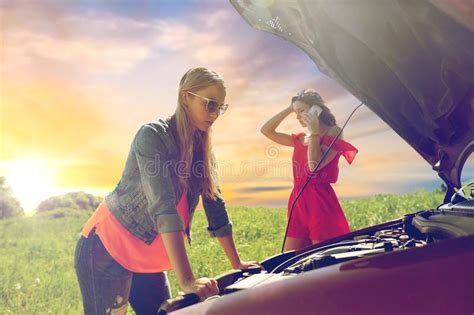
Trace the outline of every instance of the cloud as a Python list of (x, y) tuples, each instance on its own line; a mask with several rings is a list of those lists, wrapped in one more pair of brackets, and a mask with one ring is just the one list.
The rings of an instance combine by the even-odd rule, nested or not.
[(154, 26), (156, 33), (154, 44), (159, 51), (170, 51), (175, 54), (170, 58), (187, 58), (196, 65), (205, 65), (218, 71), (225, 76), (228, 86), (228, 94), (230, 98), (238, 94), (241, 106), (248, 106), (247, 100), (259, 98), (259, 100), (274, 99), (282, 95), (293, 94), (300, 89), (304, 81), (315, 75), (315, 71), (308, 71), (308, 65), (312, 65), (311, 60), (301, 51), (296, 47), (285, 41), (272, 35), (251, 29), (231, 6), (215, 10), (210, 15), (209, 10), (198, 11), (188, 19), (170, 19), (155, 21)]
[(150, 52), (149, 48), (140, 45), (102, 40), (97, 40), (86, 38), (77, 38), (79, 37), (65, 39), (59, 38), (53, 38), (45, 35), (23, 31), (16, 31), (14, 32), (7, 32), (5, 39), (6, 50), (4, 54), (5, 58), (4, 62), (11, 67), (12, 65), (19, 66), (34, 68), (34, 62), (42, 59), (58, 63), (64, 67), (70, 66), (77, 71), (80, 67), (82, 71), (86, 70), (96, 72), (120, 73), (126, 71), (148, 56)]
[[(293, 94), (303, 86), (302, 82), (318, 76), (315, 70), (308, 72), (308, 65), (312, 65), (310, 59), (296, 47), (275, 36), (251, 29), (230, 5), (223, 6), (210, 3), (200, 4), (191, 16), (156, 17), (140, 20), (129, 17), (115, 15), (109, 12), (89, 10), (75, 11), (67, 5), (54, 2), (45, 2), (43, 7), (25, 2), (7, 7), (5, 14), (9, 22), (5, 23), (7, 67), (13, 72), (21, 65), (24, 71), (34, 71), (44, 64), (51, 68), (60, 68), (70, 72), (76, 72), (80, 75), (85, 71), (110, 75), (123, 74), (142, 63), (157, 63), (164, 60), (172, 64), (205, 65), (220, 71), (228, 81), (229, 95), (238, 94), (245, 105), (248, 98), (254, 97), (253, 91), (271, 91), (273, 96)], [(211, 15), (209, 8), (214, 5)], [(19, 24), (19, 20), (27, 22)]]
[(202, 27), (198, 28), (176, 21), (172, 20), (170, 21), (160, 21), (156, 23), (155, 27), (157, 34), (155, 40), (155, 44), (161, 48), (169, 51), (181, 53), (185, 52), (191, 56), (196, 64), (208, 64), (211, 60), (213, 64), (227, 62), (231, 57), (232, 49), (224, 43), (220, 43), (216, 32), (202, 31)]
[[(20, 70), (30, 72), (40, 68), (36, 65), (45, 64), (71, 72), (88, 72), (114, 75), (131, 70), (141, 62), (164, 60), (171, 63), (186, 62), (196, 65), (206, 65), (223, 73), (231, 86), (243, 91), (242, 87), (257, 83), (256, 88), (268, 86), (269, 82), (275, 81), (275, 74), (284, 74), (288, 71), (294, 72), (303, 69), (306, 64), (298, 58), (293, 58), (297, 49), (277, 38), (250, 29), (230, 5), (217, 9), (210, 14), (205, 5), (199, 6), (192, 16), (184, 17), (152, 18), (141, 20), (115, 15), (108, 12), (88, 10), (76, 12), (67, 6), (54, 2), (45, 2), (44, 7), (25, 2), (5, 7), (4, 44), (6, 60), (5, 65), (13, 72)], [(284, 46), (275, 51), (271, 48), (276, 45)], [(284, 62), (286, 67), (274, 67)]]
[(362, 138), (368, 136), (373, 136), (392, 130), (391, 128), (385, 125), (386, 126), (370, 126), (364, 130), (354, 131), (350, 133), (349, 133), (348, 137), (352, 140), (359, 138)]
[(115, 75), (124, 73), (151, 56), (152, 48), (149, 42), (154, 30), (153, 24), (129, 18), (120, 17), (107, 12), (84, 11), (75, 9), (72, 3), (52, 1), (46, 1), (39, 3), (28, 1), (20, 1), (3, 5), (2, 15), (4, 19), (2, 45), (3, 50), (2, 61), (9, 75), (21, 72), (49, 71), (51, 73), (63, 70), (62, 74), (69, 72), (75, 74), (94, 73)]

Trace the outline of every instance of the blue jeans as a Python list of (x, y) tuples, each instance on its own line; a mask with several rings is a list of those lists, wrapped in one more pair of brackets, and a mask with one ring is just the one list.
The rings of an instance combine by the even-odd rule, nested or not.
[(129, 302), (137, 315), (151, 314), (156, 315), (162, 302), (171, 297), (170, 286), (165, 272), (157, 273), (134, 273), (124, 268), (111, 257), (105, 248), (97, 234), (93, 230), (88, 238), (81, 236), (77, 243), (75, 251), (74, 264), (83, 300), (84, 315), (113, 314), (125, 314), (128, 302)]

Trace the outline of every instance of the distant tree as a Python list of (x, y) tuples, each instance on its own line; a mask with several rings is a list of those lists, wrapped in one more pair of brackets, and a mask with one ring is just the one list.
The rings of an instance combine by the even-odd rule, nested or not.
[(51, 197), (41, 202), (38, 206), (36, 210), (38, 212), (43, 212), (52, 210), (58, 208), (71, 208), (83, 210), (95, 210), (99, 204), (103, 199), (103, 197), (94, 196), (94, 195), (83, 192), (71, 192), (63, 195), (55, 196)]
[(24, 211), (17, 199), (13, 197), (13, 195), (10, 187), (7, 186), (5, 178), (0, 176), (0, 219), (6, 219), (6, 218), (22, 216), (24, 215)]

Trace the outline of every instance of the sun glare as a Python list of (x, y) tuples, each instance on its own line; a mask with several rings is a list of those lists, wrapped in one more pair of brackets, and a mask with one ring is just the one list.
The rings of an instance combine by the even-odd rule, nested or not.
[(21, 204), (25, 211), (26, 212), (32, 212), (38, 205), (41, 201), (53, 195), (56, 189), (54, 179), (54, 175), (51, 166), (46, 161), (29, 159), (27, 160), (15, 160), (11, 165), (9, 175), (6, 177), (7, 183), (12, 189), (13, 194)]

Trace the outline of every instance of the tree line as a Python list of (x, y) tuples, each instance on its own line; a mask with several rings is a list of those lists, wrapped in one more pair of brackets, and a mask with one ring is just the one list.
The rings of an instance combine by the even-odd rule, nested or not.
[[(80, 191), (78, 192), (71, 192), (61, 195), (49, 197), (38, 205), (36, 209), (36, 213), (40, 213), (53, 210), (59, 208), (70, 208), (91, 211), (95, 210), (99, 204), (103, 199), (103, 197), (95, 196), (91, 194)], [(0, 176), (0, 219), (5, 219), (15, 217), (20, 217), (24, 216), (25, 212), (18, 200), (13, 195), (11, 187), (8, 186), (4, 177)]]

